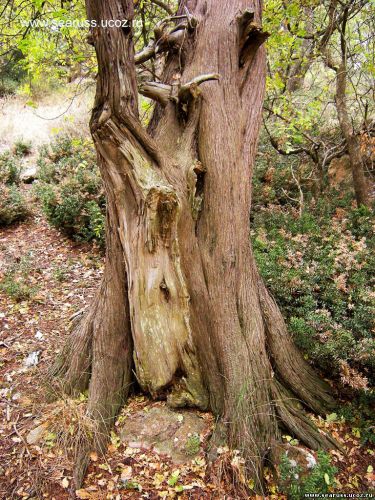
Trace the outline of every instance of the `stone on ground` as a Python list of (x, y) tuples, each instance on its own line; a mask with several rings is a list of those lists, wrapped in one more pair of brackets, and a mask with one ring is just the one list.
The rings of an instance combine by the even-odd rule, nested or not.
[(126, 417), (121, 426), (120, 435), (123, 442), (128, 446), (134, 448), (142, 448), (152, 450), (159, 454), (169, 455), (173, 462), (177, 464), (187, 462), (194, 458), (200, 452), (200, 436), (206, 429), (206, 423), (200, 416), (193, 412), (189, 411), (176, 411), (172, 410), (166, 406), (155, 406), (148, 410), (141, 410)]

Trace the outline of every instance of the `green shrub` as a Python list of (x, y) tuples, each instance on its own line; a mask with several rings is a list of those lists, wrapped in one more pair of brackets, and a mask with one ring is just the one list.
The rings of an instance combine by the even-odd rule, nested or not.
[(19, 139), (14, 143), (13, 148), (14, 154), (20, 157), (25, 156), (31, 153), (32, 149), (32, 145), (31, 141), (26, 141), (23, 139)]
[(41, 149), (38, 161), (39, 171), (39, 182), (36, 187), (36, 192), (49, 222), (69, 236), (79, 241), (96, 241), (100, 246), (104, 246), (105, 228), (105, 198), (102, 183), (96, 163), (96, 156), (92, 143), (87, 140), (65, 136), (60, 136), (48, 146)]
[(10, 185), (15, 184), (19, 184), (20, 180), (21, 166), (19, 159), (8, 151), (1, 154), (0, 157), (0, 183), (3, 184)]
[(352, 430), (356, 429), (356, 437), (358, 437), (363, 445), (375, 446), (375, 428), (373, 424), (374, 419), (373, 414), (373, 410), (375, 406), (375, 395), (374, 391), (363, 391), (355, 395), (349, 402), (348, 402), (340, 407), (338, 411), (339, 417), (349, 424)]
[(19, 82), (10, 77), (2, 77), (4, 78), (0, 78), (0, 97), (6, 96), (7, 95), (11, 95), (15, 94), (18, 88), (19, 84)]
[(299, 195), (299, 188), (292, 174), (292, 169), (299, 179), (305, 195), (305, 199), (310, 199), (311, 195), (309, 190), (311, 182), (310, 177), (311, 169), (307, 165), (301, 165), (298, 156), (283, 156), (277, 153), (275, 149), (271, 146), (269, 139), (262, 133), (260, 140), (255, 173), (253, 180), (253, 206), (257, 207), (264, 206), (268, 204), (291, 205), (296, 205)]
[(292, 206), (271, 205), (257, 208), (253, 214), (253, 227), (252, 232), (254, 252), (262, 276), (281, 308), (289, 328), (298, 346), (305, 352), (305, 357), (325, 372), (327, 376), (340, 378), (343, 383), (355, 389), (367, 388), (368, 382), (373, 383), (375, 370), (375, 341), (372, 334), (374, 326), (375, 301), (372, 289), (375, 261), (373, 228), (375, 217), (367, 208), (353, 209), (349, 200), (332, 199), (323, 199), (314, 206), (307, 204), (301, 218)]
[(23, 196), (16, 185), (7, 186), (0, 183), (0, 226), (8, 226), (16, 222), (26, 219), (29, 213), (25, 200)]
[(30, 255), (25, 255), (17, 262), (10, 266), (6, 271), (3, 278), (0, 283), (0, 290), (2, 291), (16, 302), (18, 302), (30, 299), (37, 291), (36, 286), (30, 286), (29, 282), (28, 282), (33, 263)]
[(15, 94), (21, 83), (27, 76), (27, 71), (25, 67), (22, 63), (24, 56), (21, 50), (17, 49), (13, 49), (8, 52), (5, 50), (5, 56), (1, 58), (0, 71), (0, 97), (8, 95)]
[(289, 459), (285, 453), (281, 458), (280, 473), (281, 487), (289, 500), (301, 500), (307, 493), (322, 494), (326, 494), (330, 492), (330, 488), (334, 486), (335, 482), (335, 476), (337, 469), (330, 464), (331, 460), (329, 454), (318, 450), (317, 455), (317, 463), (312, 468), (310, 472), (304, 472), (298, 464), (294, 461)]
[(65, 269), (61, 267), (56, 267), (53, 272), (53, 277), (59, 282), (63, 282), (65, 281), (67, 277), (67, 273)]
[(352, 210), (349, 215), (349, 228), (352, 234), (357, 238), (367, 237), (373, 233), (373, 227), (374, 222), (373, 213), (371, 209), (362, 205), (361, 207)]

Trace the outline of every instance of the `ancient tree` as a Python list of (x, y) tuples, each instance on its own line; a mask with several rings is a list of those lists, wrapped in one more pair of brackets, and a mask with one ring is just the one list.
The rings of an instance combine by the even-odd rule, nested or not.
[[(103, 280), (95, 300), (75, 328), (55, 371), (67, 392), (73, 394), (89, 389), (88, 413), (97, 424), (95, 447), (104, 447), (106, 435), (133, 382), (154, 398), (165, 398), (172, 407), (188, 406), (211, 410), (220, 420), (215, 437), (225, 435), (233, 446), (242, 450), (247, 460), (249, 474), (261, 485), (262, 465), (270, 458), (282, 425), (313, 449), (331, 446), (330, 438), (318, 432), (299, 404), (320, 414), (333, 404), (327, 384), (319, 379), (292, 343), (277, 305), (266, 289), (257, 271), (249, 238), (249, 210), (251, 202), (251, 180), (260, 122), (265, 82), (265, 53), (263, 45), (266, 36), (261, 27), (261, 2), (245, 0), (182, 0), (176, 18), (157, 26), (154, 42), (138, 54), (134, 53), (131, 27), (93, 29), (89, 40), (95, 47), (99, 67), (96, 98), (91, 121), (91, 127), (108, 201), (106, 266)], [(133, 18), (133, 0), (86, 0), (88, 17), (97, 21)], [(135, 66), (162, 52), (166, 54), (163, 82), (145, 82), (138, 88)], [(138, 91), (157, 101), (148, 131), (141, 125), (138, 110)]]

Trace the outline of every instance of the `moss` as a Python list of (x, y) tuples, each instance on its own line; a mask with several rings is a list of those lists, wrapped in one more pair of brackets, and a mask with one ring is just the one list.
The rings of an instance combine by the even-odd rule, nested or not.
[(200, 450), (200, 437), (199, 435), (195, 433), (188, 437), (185, 443), (185, 450), (187, 455), (189, 456), (193, 456), (198, 454)]

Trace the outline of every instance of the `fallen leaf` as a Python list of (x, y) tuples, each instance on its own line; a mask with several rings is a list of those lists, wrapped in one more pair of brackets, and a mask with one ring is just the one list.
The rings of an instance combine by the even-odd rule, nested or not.
[(79, 489), (81, 490), (76, 490), (75, 494), (80, 500), (84, 500), (91, 499), (91, 495), (88, 491), (84, 489)]
[(131, 478), (132, 476), (133, 471), (131, 466), (127, 466), (122, 470), (121, 475), (121, 480), (124, 481), (125, 481)]
[(69, 482), (68, 478), (64, 477), (62, 481), (61, 482), (62, 487), (65, 489), (67, 489), (69, 486)]

